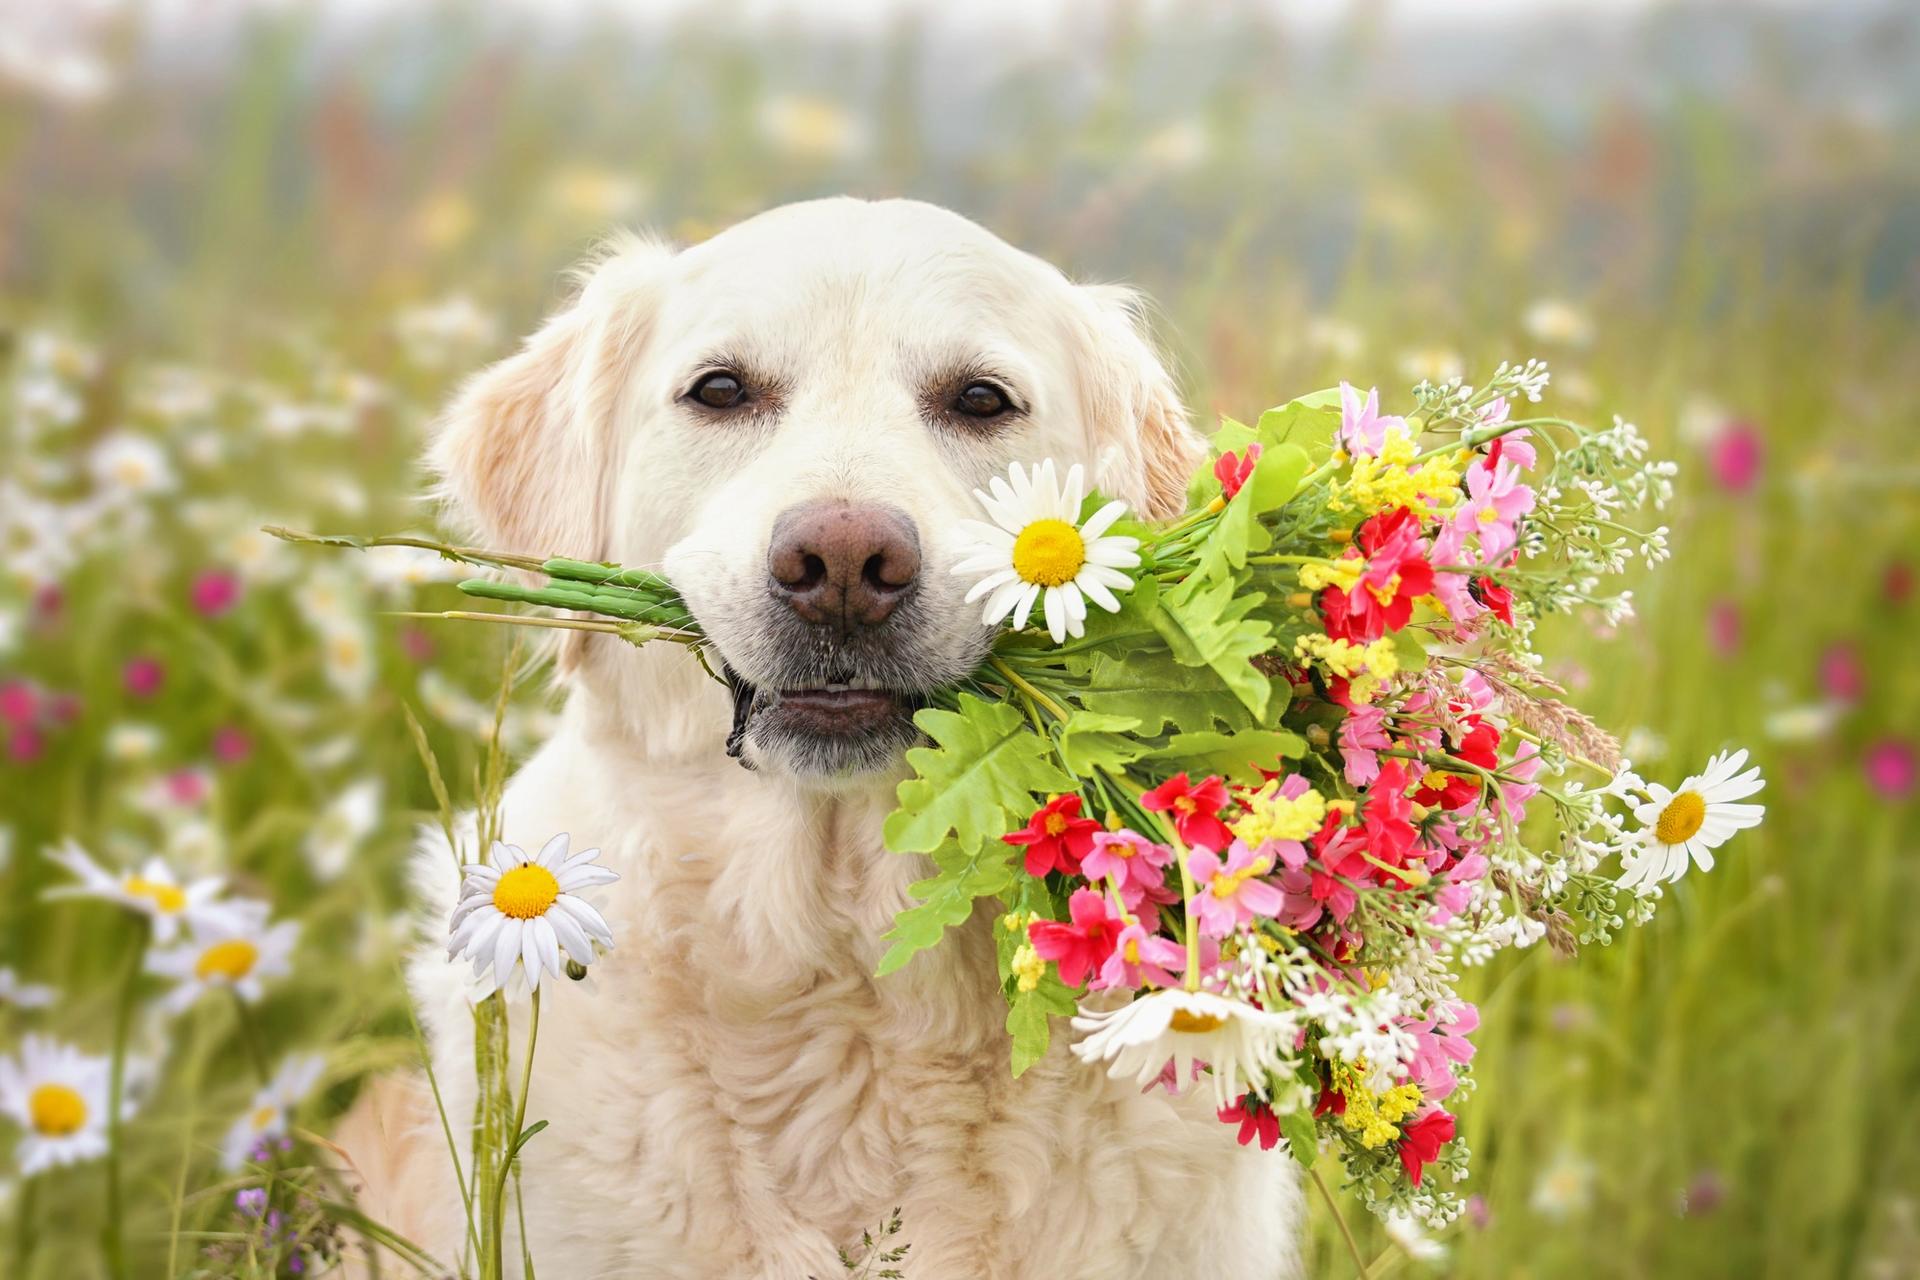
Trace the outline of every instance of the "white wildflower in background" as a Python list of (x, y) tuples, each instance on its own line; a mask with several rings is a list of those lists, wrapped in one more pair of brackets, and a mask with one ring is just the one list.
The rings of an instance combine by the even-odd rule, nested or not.
[(11, 967), (0, 967), (0, 1005), (7, 1005), (21, 1009), (33, 1009), (50, 1007), (57, 997), (57, 992), (50, 986), (22, 982)]
[(565, 832), (552, 838), (531, 858), (518, 846), (494, 843), (491, 864), (465, 865), (460, 899), (449, 922), (449, 956), (471, 959), (482, 997), (507, 986), (518, 964), (528, 986), (537, 991), (543, 972), (558, 978), (564, 971), (561, 949), (582, 968), (594, 961), (594, 943), (611, 948), (613, 935), (601, 914), (578, 895), (584, 890), (618, 880), (616, 872), (596, 864), (597, 848), (568, 856), (569, 836)]
[(1543, 299), (1528, 307), (1521, 322), (1529, 336), (1544, 343), (1583, 348), (1592, 341), (1594, 334), (1593, 324), (1587, 314), (1571, 303), (1560, 299)]
[(1310, 348), (1333, 360), (1344, 364), (1357, 359), (1365, 350), (1365, 334), (1358, 326), (1332, 317), (1315, 317), (1305, 328), (1305, 339)]
[(1531, 1207), (1537, 1212), (1551, 1219), (1561, 1219), (1585, 1210), (1592, 1202), (1594, 1171), (1593, 1163), (1570, 1152), (1562, 1151), (1543, 1172), (1530, 1197)]
[(1191, 1078), (1195, 1062), (1209, 1065), (1215, 1099), (1221, 1107), (1237, 1100), (1250, 1088), (1264, 1097), (1267, 1070), (1277, 1059), (1283, 1040), (1289, 1040), (1297, 1029), (1294, 1020), (1212, 993), (1170, 988), (1149, 993), (1111, 1011), (1082, 1010), (1071, 1022), (1085, 1037), (1073, 1046), (1073, 1053), (1088, 1064), (1107, 1062), (1110, 1079), (1130, 1078), (1144, 1089), (1172, 1063), (1176, 1089)]
[(764, 100), (758, 112), (758, 125), (763, 138), (777, 150), (797, 158), (817, 161), (844, 160), (864, 151), (868, 143), (868, 133), (861, 121), (836, 102), (812, 95), (776, 95)]
[(1069, 467), (1063, 481), (1057, 479), (1051, 458), (1029, 471), (1016, 462), (1010, 467), (1008, 480), (995, 476), (990, 483), (992, 493), (974, 492), (994, 523), (966, 520), (959, 524), (972, 541), (962, 548), (952, 573), (982, 575), (964, 597), (969, 604), (986, 597), (982, 620), (990, 626), (1012, 614), (1015, 629), (1025, 628), (1036, 603), (1041, 603), (1048, 631), (1057, 644), (1084, 634), (1088, 600), (1113, 613), (1121, 608), (1115, 593), (1130, 590), (1133, 581), (1122, 571), (1139, 566), (1138, 539), (1105, 533), (1125, 512), (1124, 502), (1108, 502), (1083, 523), (1076, 524), (1085, 494), (1084, 469), (1078, 464)]
[(283, 1061), (267, 1084), (257, 1091), (248, 1110), (232, 1124), (222, 1144), (223, 1167), (231, 1171), (243, 1167), (258, 1151), (262, 1144), (285, 1138), (291, 1125), (290, 1113), (298, 1107), (318, 1083), (325, 1070), (325, 1058), (319, 1054), (296, 1055)]
[(1387, 1235), (1414, 1261), (1431, 1263), (1444, 1260), (1447, 1253), (1446, 1246), (1429, 1235), (1423, 1225), (1405, 1210), (1397, 1209), (1384, 1216), (1383, 1227)]
[(101, 1157), (107, 1150), (109, 1059), (81, 1054), (78, 1050), (38, 1034), (25, 1037), (17, 1058), (0, 1058), (0, 1111), (17, 1123), (23, 1134), (14, 1152), (21, 1174), (30, 1177), (47, 1169)]
[(306, 860), (316, 876), (323, 880), (331, 880), (342, 872), (365, 840), (378, 826), (384, 785), (378, 777), (368, 777), (342, 788), (316, 818), (303, 847)]
[(1406, 351), (1400, 356), (1399, 367), (1404, 376), (1419, 382), (1441, 384), (1464, 377), (1465, 365), (1461, 356), (1449, 348), (1425, 347)]
[(1758, 825), (1764, 814), (1763, 805), (1738, 803), (1764, 787), (1758, 766), (1741, 772), (1749, 754), (1743, 749), (1713, 756), (1703, 773), (1687, 778), (1675, 791), (1653, 782), (1636, 787), (1649, 799), (1634, 806), (1634, 818), (1644, 826), (1623, 854), (1623, 872), (1618, 883), (1628, 888), (1678, 880), (1686, 872), (1690, 859), (1704, 872), (1713, 869), (1712, 851), (1738, 831)]
[(88, 456), (89, 471), (99, 491), (113, 500), (121, 501), (170, 492), (178, 482), (163, 447), (151, 438), (128, 431), (121, 431), (106, 436), (93, 447)]
[(367, 581), (375, 587), (392, 592), (435, 583), (454, 582), (473, 575), (473, 570), (436, 552), (422, 548), (398, 546), (369, 547), (364, 554)]
[(323, 629), (318, 639), (322, 655), (324, 672), (330, 684), (341, 694), (350, 699), (362, 699), (369, 693), (375, 673), (372, 631), (362, 621), (339, 621)]
[(98, 863), (73, 839), (47, 849), (47, 857), (77, 877), (80, 883), (57, 886), (43, 894), (48, 899), (83, 897), (112, 902), (150, 918), (156, 943), (172, 943), (184, 922), (197, 929), (224, 923), (234, 908), (218, 901), (224, 883), (219, 878), (205, 877), (182, 883), (162, 858), (150, 857), (138, 870), (115, 874)]
[(227, 989), (246, 1002), (256, 1002), (264, 995), (263, 979), (283, 976), (290, 971), (292, 952), (300, 926), (291, 920), (269, 925), (264, 904), (237, 904), (225, 919), (196, 928), (190, 940), (148, 953), (146, 971), (171, 980), (176, 984), (162, 1002), (169, 1012), (182, 1011), (208, 991)]
[(156, 727), (146, 723), (128, 722), (116, 725), (108, 731), (105, 744), (108, 757), (119, 763), (137, 763), (154, 757), (162, 742), (162, 735)]
[(438, 303), (408, 308), (396, 315), (394, 325), (396, 334), (408, 358), (416, 364), (428, 367), (445, 367), (498, 341), (499, 322), (496, 316), (484, 310), (468, 295), (456, 295)]

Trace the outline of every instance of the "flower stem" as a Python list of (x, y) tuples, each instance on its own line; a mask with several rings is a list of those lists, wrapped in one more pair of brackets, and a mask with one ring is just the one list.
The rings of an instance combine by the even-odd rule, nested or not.
[(151, 923), (142, 915), (137, 918), (137, 937), (131, 949), (116, 1011), (107, 1103), (108, 1149), (106, 1160), (106, 1220), (103, 1233), (103, 1243), (110, 1276), (122, 1280), (129, 1274), (125, 1259), (121, 1165), (126, 1054), (136, 991), (151, 937)]
[(1326, 1203), (1332, 1215), (1356, 1268), (1356, 1273), (1360, 1280), (1367, 1280), (1369, 1273), (1369, 1265), (1360, 1252), (1357, 1242), (1319, 1170), (1317, 1166), (1310, 1169), (1310, 1174)]
[(27, 1276), (35, 1245), (34, 1231), (38, 1182), (38, 1177), (30, 1177), (23, 1180), (15, 1205), (16, 1226), (13, 1273), (23, 1278)]
[(988, 659), (990, 666), (1016, 688), (1033, 700), (1057, 719), (1064, 721), (1068, 716), (1066, 709), (1016, 672), (1013, 668), (997, 655)]
[[(490, 1276), (503, 1277), (503, 1250), (505, 1191), (512, 1170), (517, 1161), (517, 1148), (524, 1125), (540, 1016), (540, 993), (537, 989), (532, 993), (530, 1021), (520, 1089), (515, 1103), (514, 1120), (493, 1191), (493, 1220), (496, 1228), (488, 1245), (490, 1252)], [(527, 1249), (527, 1242), (522, 1238), (522, 1250)]]
[(236, 1019), (241, 1038), (256, 1074), (262, 1086), (269, 1084), (271, 1077), (266, 1058), (251, 1018), (251, 1014), (246, 1002), (236, 989), (231, 992), (236, 1011)]

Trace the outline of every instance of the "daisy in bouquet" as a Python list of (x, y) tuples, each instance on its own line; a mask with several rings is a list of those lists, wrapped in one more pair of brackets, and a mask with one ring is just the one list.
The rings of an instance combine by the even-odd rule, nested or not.
[[(1144, 524), (1096, 493), (1084, 470), (1039, 458), (989, 482), (954, 567), (999, 638), (968, 686), (934, 696), (914, 719), (925, 736), (884, 830), (890, 847), (933, 867), (890, 932), (880, 972), (896, 970), (992, 900), (1014, 1074), (1047, 1053), (1058, 1018), (1071, 1023), (1073, 1054), (1143, 1088), (1204, 1089), (1241, 1143), (1287, 1150), (1306, 1167), (1331, 1150), (1376, 1212), (1437, 1225), (1456, 1216), (1468, 1157), (1453, 1112), (1470, 1086), (1478, 1012), (1458, 991), (1461, 973), (1505, 948), (1546, 943), (1566, 953), (1651, 917), (1666, 884), (1713, 865), (1714, 849), (1761, 818), (1759, 773), (1733, 750), (1672, 787), (1637, 776), (1607, 733), (1565, 700), (1533, 647), (1541, 617), (1585, 611), (1612, 623), (1631, 612), (1630, 593), (1607, 585), (1632, 562), (1666, 559), (1666, 532), (1637, 518), (1669, 501), (1673, 471), (1624, 420), (1599, 430), (1517, 409), (1541, 401), (1549, 371), (1531, 361), (1499, 367), (1486, 386), (1421, 382), (1402, 415), (1346, 384), (1219, 427), (1181, 519)], [(546, 578), (541, 585), (473, 578), (467, 593), (573, 612), (518, 621), (683, 643), (702, 655), (705, 638), (669, 583), (643, 569), (452, 548), (428, 540), (328, 538), (349, 547), (398, 542)]]

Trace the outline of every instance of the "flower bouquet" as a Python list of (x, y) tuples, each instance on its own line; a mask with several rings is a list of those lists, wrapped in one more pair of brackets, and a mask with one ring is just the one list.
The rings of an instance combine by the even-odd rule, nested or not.
[[(1763, 786), (1742, 752), (1721, 755), (1673, 789), (1638, 778), (1605, 732), (1563, 699), (1532, 646), (1539, 618), (1584, 610), (1612, 623), (1630, 612), (1630, 594), (1604, 585), (1634, 559), (1665, 559), (1665, 531), (1632, 522), (1670, 499), (1673, 464), (1653, 460), (1631, 423), (1597, 429), (1513, 409), (1540, 401), (1549, 372), (1534, 360), (1498, 369), (1486, 387), (1422, 382), (1403, 417), (1344, 384), (1219, 427), (1181, 519), (1147, 525), (1089, 491), (1082, 467), (1016, 466), (990, 484), (957, 563), (989, 625), (1007, 624), (967, 686), (933, 695), (914, 718), (923, 735), (884, 831), (892, 850), (927, 858), (932, 870), (889, 933), (881, 974), (900, 968), (991, 899), (1015, 1075), (1047, 1053), (1056, 1016), (1071, 1018), (1074, 1054), (1144, 1088), (1205, 1089), (1242, 1144), (1287, 1148), (1304, 1166), (1333, 1149), (1369, 1206), (1439, 1224), (1454, 1216), (1468, 1157), (1450, 1109), (1468, 1086), (1478, 1012), (1456, 993), (1461, 973), (1504, 948), (1546, 943), (1566, 953), (1651, 917), (1662, 890), (1763, 811), (1746, 800)], [(538, 586), (479, 577), (459, 584), (470, 595), (561, 610), (570, 615), (440, 614), (606, 632), (635, 643), (678, 642), (705, 654), (699, 626), (666, 579), (615, 565), (509, 555), (418, 539), (322, 538), (276, 531), (289, 538), (361, 547), (395, 542), (545, 578)]]

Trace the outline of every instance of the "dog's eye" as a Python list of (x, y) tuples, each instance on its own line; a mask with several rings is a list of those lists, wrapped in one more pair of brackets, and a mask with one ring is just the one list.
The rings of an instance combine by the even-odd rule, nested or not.
[(726, 371), (717, 371), (704, 376), (695, 384), (690, 393), (691, 397), (709, 408), (724, 409), (736, 407), (746, 399), (746, 391), (738, 376)]
[(977, 381), (969, 384), (960, 391), (953, 404), (954, 410), (972, 417), (985, 419), (996, 417), (1008, 411), (1012, 406), (1007, 394), (1000, 388), (989, 382)]

